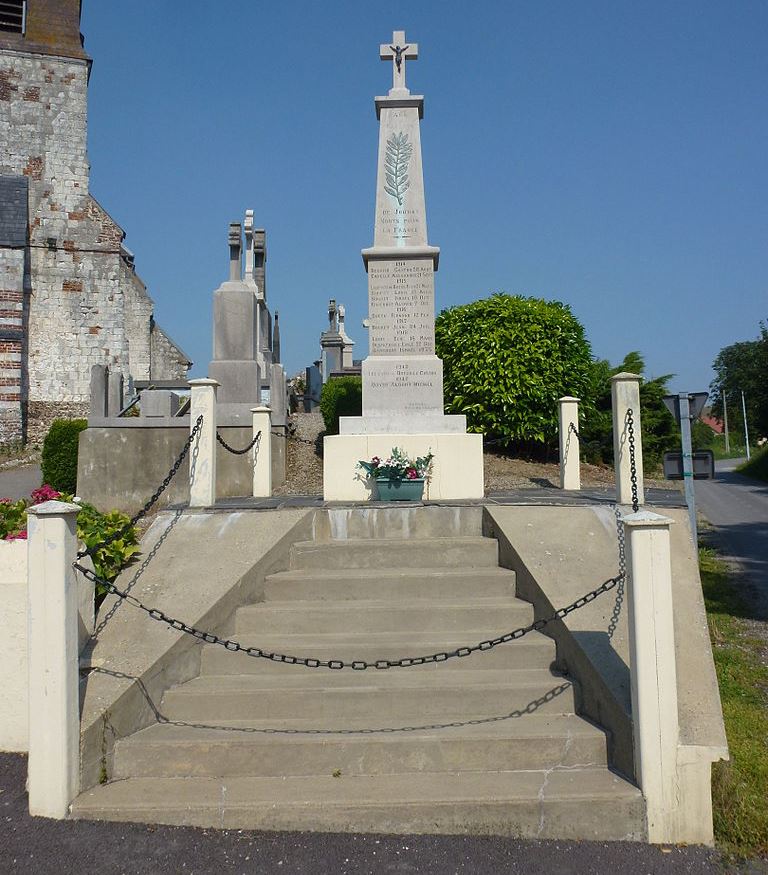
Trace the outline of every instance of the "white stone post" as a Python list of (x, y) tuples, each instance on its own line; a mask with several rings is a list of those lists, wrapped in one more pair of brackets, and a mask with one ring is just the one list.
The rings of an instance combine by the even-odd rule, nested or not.
[(670, 518), (647, 511), (640, 511), (623, 517), (627, 555), (628, 580), (626, 589), (628, 605), (629, 645), (635, 774), (646, 801), (649, 842), (660, 843), (675, 840), (675, 814), (678, 810), (677, 754), (679, 735), (670, 546)]
[(642, 442), (639, 389), (641, 377), (636, 374), (623, 372), (611, 378), (614, 456), (617, 502), (626, 505), (632, 504), (631, 463), (627, 411), (632, 410), (632, 425), (634, 437), (634, 452), (637, 481), (637, 497), (639, 505), (644, 505)]
[(253, 437), (261, 431), (261, 439), (252, 451), (253, 473), (253, 496), (257, 498), (267, 498), (272, 496), (272, 463), (271, 440), (271, 408), (267, 406), (260, 406), (252, 409), (253, 419)]
[(29, 729), (28, 791), (30, 814), (59, 819), (66, 818), (71, 803), (79, 791), (80, 746), (78, 614), (78, 587), (73, 567), (77, 550), (76, 519), (80, 509), (77, 505), (54, 501), (49, 501), (28, 509), (28, 639)]
[(201, 378), (188, 381), (191, 388), (190, 417), (190, 429), (193, 429), (199, 416), (203, 416), (202, 426), (190, 448), (190, 496), (189, 507), (211, 507), (216, 501), (216, 437), (217, 427), (216, 404), (216, 390), (219, 385), (218, 381), (207, 378)]
[(578, 434), (579, 421), (578, 414), (578, 403), (580, 399), (572, 396), (565, 396), (559, 399), (559, 439), (560, 461), (560, 488), (564, 490), (580, 490), (580, 442)]

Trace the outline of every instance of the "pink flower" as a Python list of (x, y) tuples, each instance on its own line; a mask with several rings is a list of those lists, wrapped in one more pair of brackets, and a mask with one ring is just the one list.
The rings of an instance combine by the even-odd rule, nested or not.
[(61, 494), (48, 484), (45, 484), (31, 492), (31, 499), (33, 506), (50, 500), (54, 500), (59, 498)]
[(13, 501), (9, 498), (3, 498), (1, 499), (0, 500), (0, 504), (11, 504), (12, 502)]
[(12, 535), (8, 535), (5, 539), (7, 541), (23, 540), (27, 540), (27, 530), (23, 530), (18, 533)]
[(407, 478), (411, 480), (419, 478), (418, 477), (418, 473), (415, 468), (412, 467), (407, 470), (406, 474)]
[(371, 461), (371, 464), (376, 467), (380, 465), (381, 460), (378, 456), (374, 456)]

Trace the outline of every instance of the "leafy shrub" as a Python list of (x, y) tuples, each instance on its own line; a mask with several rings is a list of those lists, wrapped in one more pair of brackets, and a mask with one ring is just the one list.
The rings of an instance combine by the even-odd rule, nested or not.
[(533, 448), (555, 443), (558, 432), (558, 399), (566, 394), (581, 397), (584, 411), (590, 409), (592, 398), (591, 350), (582, 327), (567, 305), (557, 302), (498, 293), (490, 297), (442, 311), (436, 319), (436, 352), (444, 362), (444, 398), (447, 412), (467, 415), (468, 431), (482, 432), (504, 445)]
[(339, 416), (360, 416), (362, 412), (362, 378), (357, 376), (345, 376), (330, 379), (323, 385), (321, 394), (320, 407), (327, 434), (339, 434)]
[(0, 539), (5, 540), (14, 540), (20, 537), (26, 537), (26, 511), (27, 503), (24, 499), (14, 502), (9, 498), (0, 499)]
[(52, 424), (44, 441), (41, 462), (43, 481), (61, 492), (75, 493), (76, 489), (79, 433), (87, 428), (87, 422), (84, 418), (71, 420), (57, 419)]
[[(88, 503), (78, 501), (81, 510), (77, 518), (77, 536), (87, 549), (102, 543), (114, 533), (127, 529), (120, 537), (96, 551), (92, 557), (96, 573), (111, 582), (139, 550), (136, 527), (129, 527), (129, 517), (117, 511), (102, 513)], [(58, 492), (46, 484), (33, 492), (29, 500), (25, 499), (13, 502), (9, 499), (0, 499), (0, 539), (13, 540), (26, 537), (27, 516), (26, 511), (28, 507), (51, 500), (59, 500), (70, 503), (74, 501), (71, 495)]]
[(768, 481), (768, 446), (764, 446), (760, 451), (751, 456), (751, 459), (739, 466), (738, 471), (746, 476), (765, 481)]
[[(582, 451), (585, 461), (595, 464), (613, 462), (613, 433), (612, 418), (611, 377), (619, 373), (626, 372), (641, 375), (646, 367), (640, 352), (633, 351), (627, 354), (619, 366), (612, 367), (607, 360), (596, 360), (592, 366), (592, 387), (595, 409), (587, 415), (580, 430)], [(642, 381), (640, 385), (640, 404), (644, 470), (648, 475), (659, 466), (664, 451), (680, 449), (680, 436), (675, 421), (663, 402), (664, 395), (668, 393), (667, 384), (673, 375), (664, 375), (655, 379)]]

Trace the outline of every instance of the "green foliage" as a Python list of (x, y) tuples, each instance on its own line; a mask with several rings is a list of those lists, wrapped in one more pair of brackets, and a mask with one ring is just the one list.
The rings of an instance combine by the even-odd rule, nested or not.
[(710, 427), (700, 420), (696, 419), (692, 424), (691, 432), (692, 434), (692, 444), (694, 449), (714, 449), (715, 445), (723, 441)]
[(0, 502), (0, 540), (12, 540), (26, 529), (26, 510), (28, 503), (24, 499), (14, 502), (9, 499), (2, 499)]
[(87, 422), (84, 418), (71, 420), (57, 419), (52, 423), (43, 445), (41, 463), (43, 480), (59, 491), (71, 493), (75, 493), (77, 477), (78, 441), (80, 432), (87, 428)]
[[(585, 460), (592, 463), (613, 463), (613, 433), (612, 420), (611, 377), (622, 372), (642, 374), (645, 368), (643, 357), (638, 351), (629, 352), (618, 366), (612, 368), (607, 360), (596, 360), (592, 366), (592, 389), (595, 399), (595, 410), (587, 416), (581, 429), (581, 445)], [(640, 386), (640, 412), (643, 447), (644, 471), (649, 472), (657, 468), (665, 451), (678, 449), (680, 442), (679, 433), (674, 419), (663, 403), (663, 396), (668, 393), (667, 384), (673, 375), (665, 375), (651, 380), (644, 380)]]
[(357, 376), (343, 376), (329, 379), (322, 387), (320, 403), (320, 409), (324, 420), (326, 432), (330, 435), (338, 434), (340, 416), (360, 416), (362, 412), (362, 379)]
[[(92, 557), (96, 573), (111, 582), (116, 578), (124, 566), (129, 563), (135, 554), (139, 552), (137, 530), (133, 527), (128, 527), (130, 520), (127, 516), (115, 510), (104, 514), (88, 503), (80, 502), (81, 511), (77, 518), (78, 538), (88, 548), (96, 547), (112, 535), (127, 527), (126, 532), (107, 545), (97, 550)], [(62, 497), (64, 501), (70, 497)]]
[(739, 466), (738, 471), (746, 476), (765, 481), (768, 481), (768, 444), (751, 456), (750, 460)]
[(739, 342), (721, 349), (713, 364), (716, 376), (710, 387), (713, 414), (720, 419), (724, 419), (723, 402), (727, 403), (732, 434), (743, 432), (741, 393), (744, 392), (748, 425), (753, 439), (756, 435), (768, 435), (768, 356), (768, 327), (761, 323), (759, 338), (753, 341)]
[(444, 398), (447, 412), (467, 415), (468, 431), (481, 432), (505, 446), (530, 449), (554, 443), (558, 432), (558, 399), (567, 394), (582, 398), (582, 408), (586, 413), (592, 406), (591, 352), (582, 327), (567, 305), (557, 302), (498, 293), (488, 298), (442, 311), (436, 319), (436, 352), (444, 362)]
[(753, 615), (729, 578), (728, 568), (710, 549), (702, 548), (700, 552), (701, 579), (731, 761), (714, 763), (712, 770), (712, 792), (714, 831), (719, 844), (738, 854), (765, 854), (768, 850), (768, 797), (765, 792), (768, 781), (768, 747), (764, 741), (768, 736), (768, 669), (762, 657), (764, 642), (754, 634)]
[(357, 467), (362, 468), (371, 477), (377, 480), (397, 480), (423, 478), (429, 475), (432, 461), (435, 456), (430, 452), (424, 456), (413, 459), (409, 458), (404, 449), (394, 447), (389, 458), (384, 459), (374, 456), (371, 461), (359, 461)]

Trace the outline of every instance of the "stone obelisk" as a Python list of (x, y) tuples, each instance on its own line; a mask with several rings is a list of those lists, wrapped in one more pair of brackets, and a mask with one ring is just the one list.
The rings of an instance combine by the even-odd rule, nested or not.
[(403, 31), (396, 31), (391, 42), (380, 46), (380, 58), (392, 63), (393, 85), (387, 96), (374, 99), (380, 124), (374, 240), (374, 245), (361, 253), (368, 273), (369, 299), (369, 355), (362, 364), (363, 394), (363, 417), (343, 418), (339, 425), (341, 434), (420, 433), (465, 433), (465, 416), (444, 416), (442, 361), (435, 355), (434, 324), (434, 274), (438, 266), (439, 248), (428, 244), (419, 122), (423, 115), (424, 96), (412, 95), (406, 85), (406, 61), (418, 58), (418, 45), (407, 42)]
[(362, 364), (362, 417), (340, 417), (338, 436), (324, 438), (324, 492), (326, 500), (363, 499), (370, 486), (353, 471), (357, 459), (388, 456), (395, 445), (413, 457), (431, 451), (436, 456), (429, 488), (429, 498), (477, 498), (483, 496), (482, 435), (466, 434), (466, 416), (444, 414), (442, 361), (435, 355), (435, 328), (434, 275), (438, 265), (439, 249), (428, 242), (419, 126), (425, 99), (406, 88), (406, 62), (418, 58), (418, 45), (407, 41), (403, 31), (394, 31), (392, 42), (380, 46), (380, 58), (392, 64), (393, 85), (386, 96), (374, 98), (380, 126), (373, 247), (361, 251), (368, 276), (369, 355)]

